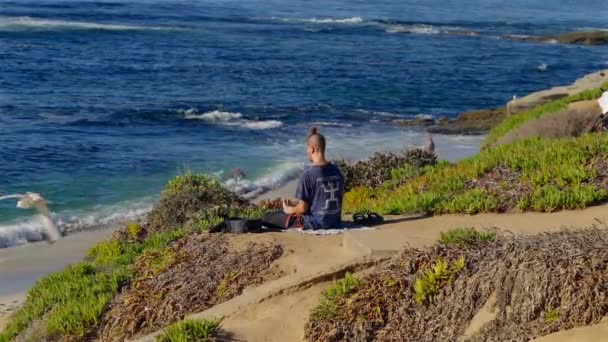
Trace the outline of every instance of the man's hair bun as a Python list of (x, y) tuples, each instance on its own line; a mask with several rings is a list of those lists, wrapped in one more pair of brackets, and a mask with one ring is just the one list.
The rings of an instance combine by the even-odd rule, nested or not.
[(310, 130), (310, 135), (313, 135), (318, 134), (318, 130), (317, 127), (312, 127)]

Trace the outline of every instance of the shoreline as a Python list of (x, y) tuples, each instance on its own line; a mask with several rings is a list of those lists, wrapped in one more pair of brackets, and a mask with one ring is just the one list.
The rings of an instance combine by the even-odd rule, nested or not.
[[(52, 272), (59, 271), (70, 264), (82, 261), (88, 250), (97, 243), (111, 237), (116, 227), (106, 225), (97, 229), (83, 230), (69, 233), (54, 244), (49, 244), (43, 241), (24, 244), (0, 249), (0, 273), (2, 277), (0, 281), (0, 332), (11, 313), (18, 309), (25, 299), (26, 292), (39, 278), (47, 275)], [(462, 139), (480, 139), (474, 151), (464, 149), (463, 145), (459, 147), (448, 143), (448, 136), (453, 140), (453, 135), (438, 134), (432, 136), (436, 139), (440, 159), (455, 161), (477, 154), (481, 147), (483, 135), (462, 135)], [(293, 179), (276, 188), (272, 189), (253, 198), (252, 203), (258, 203), (263, 200), (284, 197), (290, 198), (294, 195), (297, 184), (297, 179)], [(604, 77), (605, 70), (589, 74), (580, 79), (587, 79), (593, 75), (600, 75)], [(524, 99), (528, 99), (535, 94), (541, 94), (546, 95), (547, 89), (527, 95)], [(566, 89), (572, 90), (573, 84)], [(409, 146), (401, 146), (402, 149)], [(547, 96), (540, 96), (544, 99)]]

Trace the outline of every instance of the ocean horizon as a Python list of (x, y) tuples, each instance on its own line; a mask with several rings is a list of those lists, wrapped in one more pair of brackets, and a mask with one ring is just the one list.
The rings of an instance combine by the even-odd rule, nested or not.
[[(395, 151), (424, 144), (426, 132), (397, 124), (395, 120), (421, 117), (452, 118), (464, 111), (504, 106), (511, 98), (554, 86), (568, 84), (588, 73), (608, 68), (608, 47), (537, 43), (507, 40), (504, 36), (540, 36), (587, 30), (608, 30), (608, 8), (601, 0), (569, 1), (482, 0), (444, 1), (266, 1), (192, 1), (142, 0), (114, 1), (26, 0), (0, 2), (0, 195), (37, 191), (49, 200), (53, 214), (61, 229), (79, 230), (108, 225), (143, 216), (171, 176), (190, 171), (205, 172), (226, 180), (232, 168), (242, 168), (248, 176), (238, 190), (251, 197), (292, 180), (306, 166), (304, 139), (310, 127), (316, 126), (328, 137), (330, 158), (363, 159), (377, 151)], [(13, 201), (0, 201), (0, 248), (40, 239), (40, 225), (33, 211), (17, 209)], [(457, 160), (477, 153), (482, 136), (436, 136), (438, 153), (442, 159)]]

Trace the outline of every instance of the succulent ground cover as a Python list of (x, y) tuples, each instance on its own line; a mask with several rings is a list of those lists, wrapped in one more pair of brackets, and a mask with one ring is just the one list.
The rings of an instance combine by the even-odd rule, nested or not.
[(220, 329), (220, 320), (185, 320), (178, 323), (174, 324), (167, 328), (163, 334), (155, 339), (159, 342), (207, 342), (216, 341), (217, 334)]
[(326, 293), (324, 301), (312, 312), (306, 327), (306, 337), (311, 341), (421, 341), (454, 340), (463, 335), (477, 312), (489, 301), (493, 301), (494, 318), (466, 337), (467, 341), (488, 341), (500, 336), (501, 340), (524, 341), (561, 330), (597, 323), (608, 314), (608, 231), (594, 228), (580, 231), (563, 231), (532, 236), (499, 236), (494, 239), (477, 238), (468, 230), (459, 231), (456, 236), (465, 237), (458, 243), (439, 243), (425, 250), (407, 249), (367, 277), (348, 281), (348, 291)]
[(608, 136), (604, 134), (590, 134), (578, 138), (564, 139), (549, 139), (533, 138), (485, 150), (473, 157), (453, 165), (441, 164), (430, 168), (423, 174), (397, 187), (357, 187), (346, 193), (344, 208), (345, 212), (374, 211), (385, 214), (404, 214), (421, 213), (430, 214), (520, 211), (551, 211), (580, 208), (608, 200), (607, 164), (608, 156)]

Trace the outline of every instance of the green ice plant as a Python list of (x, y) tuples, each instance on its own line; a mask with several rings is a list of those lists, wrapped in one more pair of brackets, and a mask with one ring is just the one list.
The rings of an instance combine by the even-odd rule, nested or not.
[(190, 342), (194, 341), (205, 342), (209, 341), (217, 332), (220, 328), (220, 320), (212, 319), (214, 320), (184, 320), (168, 327), (161, 335), (156, 338), (156, 341), (161, 342)]
[(450, 263), (443, 259), (439, 259), (427, 269), (423, 271), (421, 276), (416, 279), (413, 284), (414, 300), (419, 304), (431, 303), (433, 299), (445, 285), (451, 283), (455, 278), (455, 276), (462, 272), (466, 266), (466, 262), (464, 256), (461, 257)]

